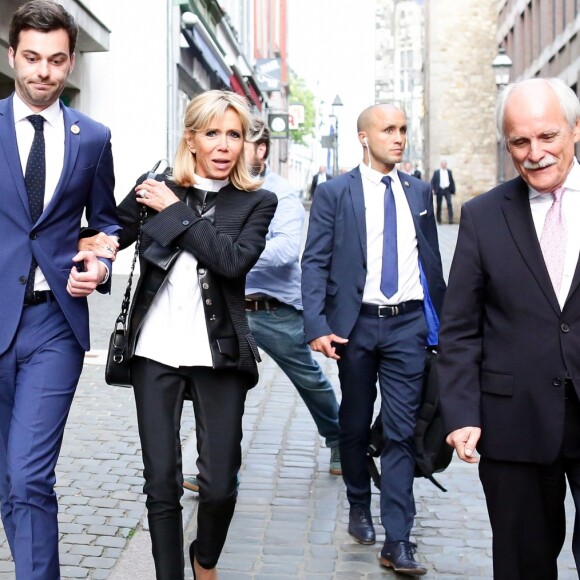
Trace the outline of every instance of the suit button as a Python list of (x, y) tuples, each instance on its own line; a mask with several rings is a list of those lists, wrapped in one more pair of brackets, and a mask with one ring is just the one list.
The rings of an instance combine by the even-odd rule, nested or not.
[(562, 323), (561, 326), (561, 331), (565, 333), (569, 332), (570, 328), (570, 326), (566, 323)]
[(21, 285), (25, 285), (27, 282), (27, 277), (25, 276), (20, 276), (19, 278), (19, 282)]
[(200, 275), (204, 275), (206, 272), (206, 270), (202, 268), (201, 267), (198, 271), (198, 272)]
[(182, 225), (186, 226), (190, 224), (190, 221), (188, 220), (183, 220), (182, 223)]
[(209, 320), (213, 322), (214, 321), (216, 320), (216, 316), (215, 315), (211, 315), (209, 319)]
[(202, 288), (207, 290), (208, 288), (209, 290), (209, 284), (205, 283), (203, 283), (202, 286)]
[(212, 300), (210, 299), (206, 299), (205, 303), (207, 304), (205, 305), (211, 306), (212, 304)]
[(34, 232), (33, 232), (29, 234), (29, 238), (32, 240), (38, 239), (37, 238), (37, 234)]
[(560, 387), (562, 384), (562, 380), (559, 378), (554, 378), (553, 381), (553, 386), (556, 387)]

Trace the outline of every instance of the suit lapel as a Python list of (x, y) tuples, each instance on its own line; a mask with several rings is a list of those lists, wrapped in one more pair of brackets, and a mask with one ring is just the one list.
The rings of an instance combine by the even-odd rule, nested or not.
[(39, 220), (39, 224), (46, 218), (57, 204), (65, 191), (77, 159), (79, 151), (82, 132), (82, 127), (79, 123), (79, 120), (72, 110), (66, 107), (61, 102), (61, 107), (63, 112), (64, 134), (65, 144), (64, 151), (63, 168), (54, 193), (49, 204), (48, 204)]
[(349, 172), (349, 191), (359, 238), (359, 241), (364, 258), (366, 263), (367, 254), (366, 231), (366, 221), (364, 195), (360, 171), (358, 167)]
[(519, 176), (514, 182), (513, 186), (508, 191), (502, 205), (502, 209), (509, 230), (524, 261), (554, 310), (560, 314), (560, 307), (548, 273), (534, 226), (530, 207), (528, 187)]
[(10, 174), (24, 208), (30, 219), (30, 213), (27, 190), (26, 189), (18, 149), (14, 121), (14, 115), (12, 103), (12, 96), (10, 98), (0, 101), (0, 146), (6, 158), (6, 164), (5, 168)]

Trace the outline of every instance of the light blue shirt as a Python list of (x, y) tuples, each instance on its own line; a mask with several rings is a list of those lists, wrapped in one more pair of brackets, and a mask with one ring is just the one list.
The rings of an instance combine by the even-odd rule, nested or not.
[(276, 194), (279, 202), (274, 216), (270, 224), (266, 239), (266, 246), (258, 261), (247, 276), (246, 285), (246, 294), (263, 293), (297, 309), (302, 311), (301, 286), (301, 272), (299, 260), (301, 245), (301, 238), (305, 212), (297, 190), (290, 182), (274, 172), (267, 165), (263, 188)]

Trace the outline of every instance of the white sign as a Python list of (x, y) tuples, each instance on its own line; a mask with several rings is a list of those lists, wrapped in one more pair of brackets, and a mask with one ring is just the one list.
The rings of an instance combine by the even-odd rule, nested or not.
[(299, 104), (292, 104), (288, 106), (289, 118), (289, 129), (299, 129), (299, 126), (304, 123), (304, 106)]

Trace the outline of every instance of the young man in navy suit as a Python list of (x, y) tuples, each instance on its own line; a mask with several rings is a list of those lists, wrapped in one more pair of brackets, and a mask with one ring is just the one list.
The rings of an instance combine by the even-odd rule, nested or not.
[(580, 310), (580, 166), (575, 156), (575, 145), (580, 139), (580, 103), (575, 93), (562, 80), (537, 78), (510, 85), (498, 96), (497, 123), (519, 176), (464, 204), (442, 320), (438, 370), (442, 411), (449, 434), (447, 440), (462, 461), (477, 463), (476, 448), (479, 453), (479, 474), (484, 490), (493, 533), (493, 567), (495, 580), (552, 580), (558, 577), (557, 559), (566, 535), (565, 499), (567, 483), (577, 509), (572, 548), (578, 571), (580, 566)]
[(58, 4), (49, 0), (34, 0), (19, 7), (10, 24), (8, 58), (15, 75), (15, 93), (0, 103), (0, 228), (3, 234), (0, 268), (2, 279), (0, 306), (0, 496), (2, 521), (14, 560), (17, 580), (55, 580), (59, 578), (57, 503), (54, 489), (55, 469), (67, 417), (89, 344), (87, 295), (96, 289), (108, 293), (110, 260), (98, 260), (93, 253), (76, 251), (83, 211), (91, 228), (111, 234), (117, 232), (113, 166), (109, 130), (58, 101), (74, 63), (74, 52), (78, 29), (72, 17)]
[(427, 569), (416, 561), (410, 538), (415, 512), (413, 485), (415, 461), (413, 439), (420, 396), (427, 345), (437, 345), (438, 318), (445, 290), (430, 185), (396, 170), (405, 150), (407, 127), (405, 113), (393, 105), (379, 104), (365, 109), (358, 118), (358, 137), (363, 149), (363, 162), (355, 169), (318, 186), (311, 211), (307, 240), (302, 262), (302, 287), (306, 338), (312, 349), (338, 361), (342, 398), (339, 415), (341, 461), (350, 507), (348, 531), (361, 544), (375, 544), (376, 538), (370, 510), (371, 484), (366, 459), (378, 379), (381, 397), (381, 417), (386, 440), (381, 459), (381, 520), (385, 530), (385, 542), (380, 555), (380, 564), (407, 575), (424, 575)]

